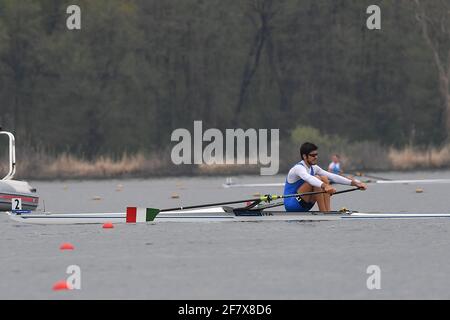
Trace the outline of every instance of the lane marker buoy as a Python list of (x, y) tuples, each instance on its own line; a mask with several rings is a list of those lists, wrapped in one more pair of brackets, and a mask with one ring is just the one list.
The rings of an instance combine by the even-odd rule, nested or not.
[(105, 229), (110, 229), (114, 228), (114, 226), (111, 222), (107, 222), (103, 224), (102, 228)]
[(74, 250), (74, 246), (70, 243), (63, 243), (62, 245), (61, 243), (60, 250)]
[(70, 290), (70, 288), (66, 280), (62, 280), (57, 282), (52, 286), (53, 291)]

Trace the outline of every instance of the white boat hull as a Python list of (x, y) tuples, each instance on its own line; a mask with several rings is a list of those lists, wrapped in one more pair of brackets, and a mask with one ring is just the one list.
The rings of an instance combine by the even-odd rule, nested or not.
[[(239, 215), (234, 213), (232, 209), (220, 207), (212, 208), (192, 210), (160, 212), (151, 223), (168, 222), (230, 222), (228, 221), (243, 222), (274, 221), (321, 221), (344, 220), (391, 219), (450, 219), (450, 213), (438, 214), (414, 214), (392, 213), (362, 213), (358, 212), (340, 213), (338, 212), (328, 213), (312, 212), (314, 213), (274, 211), (264, 211), (250, 215)], [(118, 213), (86, 213), (68, 214), (45, 213), (41, 214), (35, 213), (20, 214), (8, 213), (11, 219), (17, 222), (39, 224), (101, 224), (109, 222), (114, 224), (121, 223), (126, 223), (126, 212)]]

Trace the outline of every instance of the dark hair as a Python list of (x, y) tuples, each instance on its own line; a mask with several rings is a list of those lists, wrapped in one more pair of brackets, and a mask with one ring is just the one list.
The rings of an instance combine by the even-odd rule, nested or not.
[(317, 150), (318, 148), (315, 144), (308, 142), (306, 142), (302, 144), (300, 148), (300, 154), (302, 161), (303, 159), (303, 155), (308, 155), (313, 151)]

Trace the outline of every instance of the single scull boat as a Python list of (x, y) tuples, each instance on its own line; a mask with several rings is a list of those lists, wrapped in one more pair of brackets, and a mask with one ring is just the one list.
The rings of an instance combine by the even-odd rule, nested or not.
[[(106, 213), (35, 213), (19, 211), (8, 212), (9, 217), (13, 220), (19, 222), (39, 224), (88, 224), (119, 223), (174, 222), (221, 222), (232, 221), (247, 222), (270, 221), (322, 221), (358, 219), (415, 219), (450, 218), (450, 213), (430, 214), (412, 213), (408, 214), (400, 213), (367, 213), (345, 210), (333, 212), (290, 212), (271, 210), (284, 204), (281, 202), (271, 203), (272, 201), (312, 194), (324, 193), (324, 191), (287, 195), (265, 195), (257, 198), (189, 206), (164, 209), (128, 207), (126, 212)], [(334, 195), (360, 190), (358, 187), (335, 192)], [(245, 207), (234, 208), (226, 205), (248, 203)]]
[[(223, 206), (214, 208), (160, 212), (154, 218), (144, 222), (224, 222), (228, 221), (247, 222), (270, 221), (321, 221), (377, 219), (428, 219), (443, 218), (450, 219), (450, 213), (432, 214), (410, 213), (412, 214), (398, 213), (367, 213), (351, 211), (323, 213), (324, 212), (291, 212), (268, 210), (238, 210), (230, 207)], [(22, 214), (8, 213), (11, 219), (18, 222), (38, 224), (101, 224), (109, 222), (114, 223), (127, 223), (127, 212), (122, 212), (118, 213), (89, 213), (67, 214), (43, 213), (45, 214), (30, 213)], [(127, 211), (139, 211), (140, 208), (129, 207)], [(145, 212), (145, 208), (141, 209)]]

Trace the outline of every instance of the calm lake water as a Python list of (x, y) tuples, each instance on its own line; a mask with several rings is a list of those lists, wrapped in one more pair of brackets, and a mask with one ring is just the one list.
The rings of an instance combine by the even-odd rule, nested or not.
[[(149, 225), (116, 225), (114, 229), (102, 229), (99, 225), (67, 226), (22, 225), (11, 221), (3, 214), (0, 221), (0, 298), (7, 299), (411, 299), (450, 299), (450, 220), (403, 220), (308, 222), (214, 223), (164, 223)], [(38, 189), (42, 208), (52, 212), (121, 212), (126, 206), (167, 207), (247, 198), (256, 193), (282, 193), (282, 188), (222, 188), (225, 177), (203, 178), (179, 178), (131, 180), (29, 182)], [(386, 185), (371, 183), (368, 191), (347, 193), (333, 197), (333, 209), (348, 208), (353, 210), (375, 212), (416, 212), (439, 213), (450, 212), (450, 184)], [(52, 285), (57, 281), (67, 278), (66, 269), (69, 265), (78, 265), (81, 269), (82, 289), (68, 292), (53, 292)], [(419, 179), (450, 178), (450, 170), (440, 172), (384, 173), (373, 174), (392, 179)], [(369, 265), (379, 266), (381, 273), (381, 289), (369, 290), (365, 282), (369, 276), (366, 272)], [(284, 182), (284, 176), (267, 177), (241, 176), (233, 180), (238, 183), (263, 183)], [(62, 242), (71, 242), (76, 250), (61, 252), (58, 248)], [(416, 193), (417, 188), (423, 189), (424, 193)], [(179, 195), (179, 199), (172, 199), (173, 194)]]

